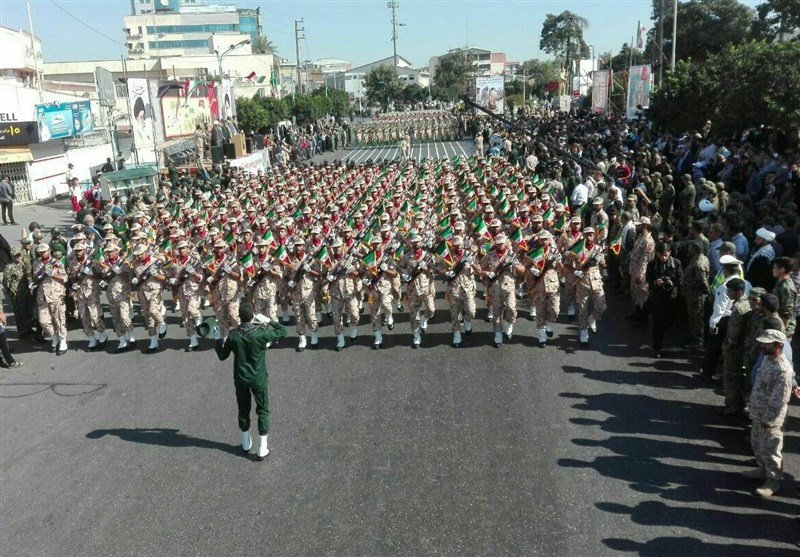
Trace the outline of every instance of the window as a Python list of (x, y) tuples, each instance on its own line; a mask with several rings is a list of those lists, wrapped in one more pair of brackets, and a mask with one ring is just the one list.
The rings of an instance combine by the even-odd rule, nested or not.
[(227, 32), (236, 31), (236, 25), (232, 24), (205, 24), (201, 25), (171, 25), (147, 26), (147, 34), (176, 34), (199, 33), (204, 33)]
[(125, 98), (127, 95), (126, 88), (125, 84), (121, 83), (115, 83), (115, 96), (118, 98)]
[(182, 49), (197, 48), (208, 48), (208, 40), (166, 40), (164, 41), (150, 41), (148, 44), (150, 49), (158, 50), (159, 49), (177, 49), (184, 48)]

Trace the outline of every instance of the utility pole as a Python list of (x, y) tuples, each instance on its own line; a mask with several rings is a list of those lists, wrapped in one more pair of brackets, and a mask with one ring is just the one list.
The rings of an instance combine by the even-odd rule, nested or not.
[(299, 25), (303, 23), (302, 17), (300, 20), (295, 20), (295, 33), (296, 55), (297, 77), (297, 84), (295, 88), (298, 93), (302, 93), (301, 69), (300, 65), (299, 54), (299, 43), (300, 39), (304, 39), (305, 37), (302, 33), (304, 32), (304, 28)]
[(659, 87), (661, 87), (663, 83), (663, 67), (665, 59), (663, 51), (664, 25), (664, 0), (661, 0), (660, 8), (658, 38), (659, 58)]
[(392, 31), (393, 53), (393, 62), (395, 67), (399, 66), (398, 65), (397, 48), (397, 30), (396, 9), (399, 8), (399, 3), (395, 1), (388, 1), (387, 4), (387, 8), (391, 9), (392, 13)]
[(38, 56), (36, 51), (35, 38), (31, 13), (29, 0), (26, 0), (26, 6), (30, 32), (30, 37), (31, 53), (34, 60), (34, 67), (36, 75), (36, 85), (39, 96), (39, 102), (43, 103), (42, 76), (40, 73)]
[(671, 70), (674, 71), (676, 60), (677, 29), (678, 7), (678, 0), (674, 0), (673, 19), (672, 41), (671, 64)]

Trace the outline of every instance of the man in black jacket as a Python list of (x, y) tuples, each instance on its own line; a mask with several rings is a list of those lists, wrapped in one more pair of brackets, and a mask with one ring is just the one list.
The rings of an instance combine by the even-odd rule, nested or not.
[(662, 357), (663, 339), (664, 335), (673, 322), (675, 317), (676, 300), (682, 284), (683, 272), (680, 261), (671, 256), (671, 249), (669, 244), (663, 242), (656, 246), (656, 257), (647, 265), (646, 276), (650, 291), (648, 302), (653, 319), (653, 348), (656, 358)]

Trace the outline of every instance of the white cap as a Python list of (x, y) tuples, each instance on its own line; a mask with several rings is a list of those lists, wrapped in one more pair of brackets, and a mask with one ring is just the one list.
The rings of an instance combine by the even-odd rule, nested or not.
[(762, 227), (756, 231), (756, 235), (769, 243), (771, 243), (775, 240), (776, 234)]

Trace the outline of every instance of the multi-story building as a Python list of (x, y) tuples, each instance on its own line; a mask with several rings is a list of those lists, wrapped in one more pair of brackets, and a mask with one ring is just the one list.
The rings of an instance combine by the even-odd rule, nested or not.
[[(466, 47), (450, 50), (448, 53), (458, 52), (472, 60), (473, 65), (475, 66), (477, 75), (483, 76), (502, 75), (506, 73), (506, 54), (501, 52), (493, 52), (489, 50), (473, 47)], [(429, 66), (430, 75), (434, 76), (441, 56), (430, 57)]]
[(425, 69), (415, 69), (410, 61), (398, 55), (395, 64), (395, 58), (391, 56), (383, 59), (356, 67), (344, 72), (331, 72), (326, 78), (329, 87), (334, 86), (334, 88), (346, 91), (353, 102), (359, 102), (366, 98), (364, 84), (364, 80), (368, 72), (376, 67), (385, 66), (394, 66), (403, 85), (417, 85), (421, 87), (428, 87), (430, 81), (428, 73)]

